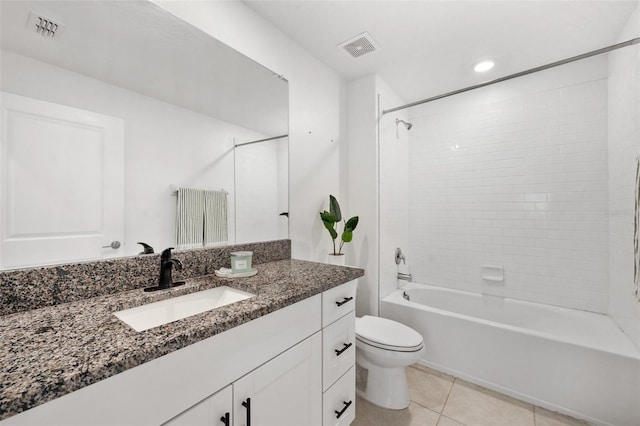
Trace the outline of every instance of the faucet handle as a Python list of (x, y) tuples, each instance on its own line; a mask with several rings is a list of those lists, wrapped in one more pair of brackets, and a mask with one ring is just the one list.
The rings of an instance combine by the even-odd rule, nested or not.
[(142, 245), (143, 249), (143, 252), (139, 253), (140, 255), (143, 254), (153, 254), (154, 252), (154, 251), (153, 247), (143, 242), (136, 243)]
[(403, 264), (406, 264), (405, 259), (405, 257), (400, 248), (396, 248), (395, 253), (395, 262), (398, 266), (400, 263), (402, 260)]

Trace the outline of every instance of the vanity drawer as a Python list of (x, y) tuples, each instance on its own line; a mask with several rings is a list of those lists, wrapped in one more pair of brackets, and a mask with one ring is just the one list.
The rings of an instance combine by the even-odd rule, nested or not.
[(323, 340), (323, 390), (327, 389), (350, 368), (355, 364), (356, 343), (355, 338), (355, 310), (351, 312), (322, 330)]
[(355, 299), (357, 287), (357, 280), (353, 280), (351, 281), (329, 290), (325, 291), (322, 295), (322, 327), (325, 327), (350, 312), (355, 310)]
[(330, 388), (323, 394), (323, 426), (348, 426), (355, 418), (355, 406), (356, 402), (355, 397), (355, 366), (352, 366), (350, 370), (346, 373)]

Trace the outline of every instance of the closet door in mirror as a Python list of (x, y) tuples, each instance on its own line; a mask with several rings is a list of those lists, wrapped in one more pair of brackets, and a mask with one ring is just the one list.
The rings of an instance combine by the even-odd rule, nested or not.
[(124, 127), (121, 119), (67, 106), (0, 92), (2, 111), (2, 131), (0, 147), (0, 177), (1, 225), (0, 268), (10, 268), (40, 264), (110, 257), (121, 255), (124, 232), (123, 221), (124, 180), (123, 171)]

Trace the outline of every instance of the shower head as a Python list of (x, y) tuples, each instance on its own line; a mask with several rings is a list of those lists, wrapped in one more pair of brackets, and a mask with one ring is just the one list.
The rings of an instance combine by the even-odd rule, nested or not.
[(401, 123), (404, 125), (407, 131), (411, 129), (413, 125), (413, 124), (400, 119), (396, 118), (396, 139), (399, 139), (399, 129), (398, 125)]
[(403, 123), (407, 130), (410, 130), (412, 128), (413, 124), (400, 119), (396, 119), (396, 125), (397, 127), (399, 123)]

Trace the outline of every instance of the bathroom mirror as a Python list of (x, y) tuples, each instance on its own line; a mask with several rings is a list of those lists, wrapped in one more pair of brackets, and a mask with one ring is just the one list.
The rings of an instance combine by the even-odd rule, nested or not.
[(186, 187), (226, 194), (226, 205), (215, 226), (226, 226), (226, 238), (215, 245), (288, 238), (288, 181), (288, 81), (148, 1), (0, 1), (0, 106), (2, 110), (2, 131), (0, 147), (0, 269), (4, 269), (133, 255), (143, 251), (137, 242), (145, 242), (158, 251), (176, 245), (177, 189)]

